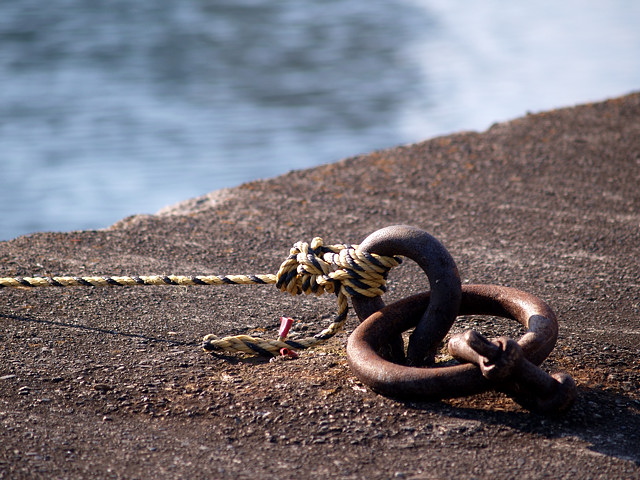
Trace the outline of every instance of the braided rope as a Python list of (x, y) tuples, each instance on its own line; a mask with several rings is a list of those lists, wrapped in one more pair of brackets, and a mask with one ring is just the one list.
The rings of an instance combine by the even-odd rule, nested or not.
[(281, 265), (276, 275), (215, 275), (197, 276), (161, 275), (141, 276), (92, 276), (10, 277), (0, 278), (0, 288), (75, 287), (152, 286), (176, 285), (183, 286), (206, 285), (228, 285), (273, 284), (282, 291), (293, 295), (334, 293), (337, 297), (338, 312), (333, 322), (326, 328), (314, 336), (293, 340), (271, 340), (245, 335), (231, 336), (220, 338), (214, 335), (206, 335), (203, 340), (203, 348), (207, 351), (242, 352), (246, 353), (277, 356), (282, 348), (302, 349), (311, 347), (330, 338), (342, 329), (348, 315), (348, 298), (357, 295), (373, 297), (382, 295), (386, 289), (386, 280), (389, 270), (401, 263), (401, 258), (376, 255), (359, 251), (357, 245), (338, 244), (325, 246), (321, 238), (315, 237), (311, 243), (297, 242), (291, 249), (288, 257)]
[(14, 277), (0, 278), (0, 288), (7, 287), (23, 287), (27, 288), (46, 287), (80, 287), (141, 286), (145, 285), (150, 286), (180, 285), (184, 286), (203, 285), (244, 284), (272, 284), (276, 282), (276, 275), (236, 275), (220, 276), (216, 275), (202, 276), (182, 276), (174, 275), (164, 276), (155, 275), (151, 276), (90, 276), (86, 277), (68, 276), (38, 277)]

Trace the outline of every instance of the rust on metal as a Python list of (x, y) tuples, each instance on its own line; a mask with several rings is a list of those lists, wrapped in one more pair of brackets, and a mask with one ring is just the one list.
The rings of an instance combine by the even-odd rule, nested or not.
[[(455, 262), (444, 246), (434, 237), (422, 230), (411, 226), (397, 225), (381, 229), (368, 236), (358, 247), (361, 252), (388, 256), (401, 255), (414, 260), (425, 272), (428, 278), (431, 290), (431, 301), (416, 323), (414, 331), (409, 340), (407, 351), (407, 362), (412, 365), (421, 366), (433, 363), (438, 345), (444, 338), (458, 315), (461, 293), (461, 282)], [(381, 297), (353, 296), (352, 301), (354, 309), (361, 321), (385, 307)], [(382, 355), (400, 362), (404, 357), (404, 346), (399, 333), (385, 338), (385, 345), (379, 345), (380, 350), (389, 352)]]
[(476, 331), (470, 330), (463, 333), (455, 335), (449, 340), (448, 347), (449, 352), (453, 357), (462, 362), (470, 362), (478, 366), (483, 376), (489, 380), (494, 388), (511, 396), (521, 405), (531, 410), (545, 412), (555, 412), (567, 410), (574, 403), (577, 393), (577, 388), (572, 378), (564, 372), (558, 372), (550, 375), (526, 359), (520, 345), (512, 339), (505, 337), (501, 337), (490, 341)]
[[(406, 298), (383, 308), (362, 322), (350, 336), (347, 346), (347, 357), (351, 369), (360, 380), (375, 391), (391, 397), (418, 400), (430, 400), (463, 396), (479, 393), (495, 387), (476, 364), (470, 363), (443, 367), (421, 368), (393, 363), (380, 355), (379, 350), (384, 347), (388, 340), (417, 325), (423, 320), (432, 302), (432, 294), (428, 292)], [(460, 315), (490, 315), (514, 319), (528, 329), (516, 344), (523, 358), (534, 367), (542, 363), (555, 346), (559, 327), (554, 313), (546, 303), (534, 296), (516, 289), (493, 285), (464, 285), (461, 291)], [(562, 374), (553, 378), (560, 386), (552, 386), (547, 379), (537, 378), (538, 373), (520, 363), (516, 372), (504, 382), (505, 390), (528, 409), (549, 412), (569, 408), (575, 397), (575, 385), (568, 375)], [(501, 347), (471, 334), (466, 348), (474, 351), (468, 355), (472, 361), (482, 356), (486, 365), (499, 361)], [(542, 396), (533, 402), (526, 398), (529, 386), (543, 384), (546, 380), (548, 396)], [(522, 379), (512, 380), (520, 374)], [(496, 374), (497, 384), (501, 374)], [(429, 349), (434, 346), (430, 340)]]

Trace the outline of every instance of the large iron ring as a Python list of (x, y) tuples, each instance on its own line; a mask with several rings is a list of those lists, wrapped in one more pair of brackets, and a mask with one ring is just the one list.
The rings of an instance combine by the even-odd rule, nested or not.
[[(475, 364), (464, 364), (435, 368), (420, 368), (393, 363), (379, 355), (378, 350), (385, 345), (389, 338), (396, 336), (420, 323), (432, 304), (432, 295), (428, 292), (411, 296), (389, 305), (374, 313), (357, 327), (348, 339), (347, 348), (348, 363), (358, 379), (375, 391), (394, 398), (417, 400), (432, 400), (477, 394), (493, 387)], [(541, 364), (555, 346), (558, 333), (558, 323), (552, 310), (545, 302), (530, 294), (511, 288), (492, 285), (464, 285), (462, 289), (462, 296), (459, 315), (483, 314), (504, 317), (516, 320), (529, 330), (518, 341), (526, 359), (536, 365)]]

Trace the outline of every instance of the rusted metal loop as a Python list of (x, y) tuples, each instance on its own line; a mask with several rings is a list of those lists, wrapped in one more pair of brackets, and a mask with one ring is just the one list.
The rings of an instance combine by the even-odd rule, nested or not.
[[(381, 229), (373, 233), (360, 243), (359, 250), (366, 253), (373, 253), (386, 256), (401, 255), (414, 260), (427, 275), (431, 290), (431, 299), (417, 324), (415, 329), (409, 340), (407, 352), (407, 360), (409, 364), (420, 366), (433, 362), (438, 345), (446, 335), (457, 316), (460, 303), (461, 287), (458, 271), (454, 260), (444, 246), (434, 237), (425, 231), (415, 227), (404, 225), (397, 225)], [(353, 296), (352, 303), (355, 311), (361, 321), (383, 308), (385, 304), (380, 297)], [(387, 337), (386, 344), (379, 347), (384, 351), (391, 344), (391, 354), (386, 356), (401, 362), (404, 356), (404, 345), (399, 335)]]
[[(418, 324), (429, 306), (431, 295), (428, 291), (404, 299), (389, 305), (371, 315), (354, 330), (347, 343), (347, 358), (352, 371), (362, 382), (377, 392), (395, 398), (417, 400), (431, 400), (464, 396), (483, 392), (493, 386), (476, 365), (470, 363), (436, 368), (420, 368), (393, 363), (381, 357), (376, 351), (391, 337), (396, 336)], [(554, 348), (558, 333), (558, 325), (554, 313), (546, 303), (534, 296), (512, 288), (492, 285), (463, 285), (459, 315), (477, 314), (504, 317), (516, 320), (529, 330), (517, 341), (525, 358), (535, 365), (539, 365)]]

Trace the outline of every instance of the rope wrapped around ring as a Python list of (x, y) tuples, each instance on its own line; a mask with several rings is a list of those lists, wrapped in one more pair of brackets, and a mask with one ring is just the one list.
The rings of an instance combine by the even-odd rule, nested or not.
[(282, 348), (305, 349), (327, 340), (341, 330), (346, 320), (348, 311), (348, 298), (358, 295), (369, 297), (381, 296), (386, 290), (386, 281), (389, 270), (402, 262), (399, 256), (385, 256), (361, 252), (356, 245), (339, 244), (324, 246), (322, 238), (316, 237), (310, 243), (298, 242), (291, 248), (289, 256), (281, 265), (274, 279), (276, 287), (293, 295), (306, 294), (319, 296), (325, 293), (332, 293), (337, 296), (338, 312), (333, 322), (326, 328), (314, 336), (293, 340), (282, 341), (259, 338), (243, 335), (220, 338), (214, 335), (206, 335), (203, 340), (203, 348), (208, 351), (216, 351), (221, 350), (229, 352), (237, 351), (252, 353), (278, 355)]

